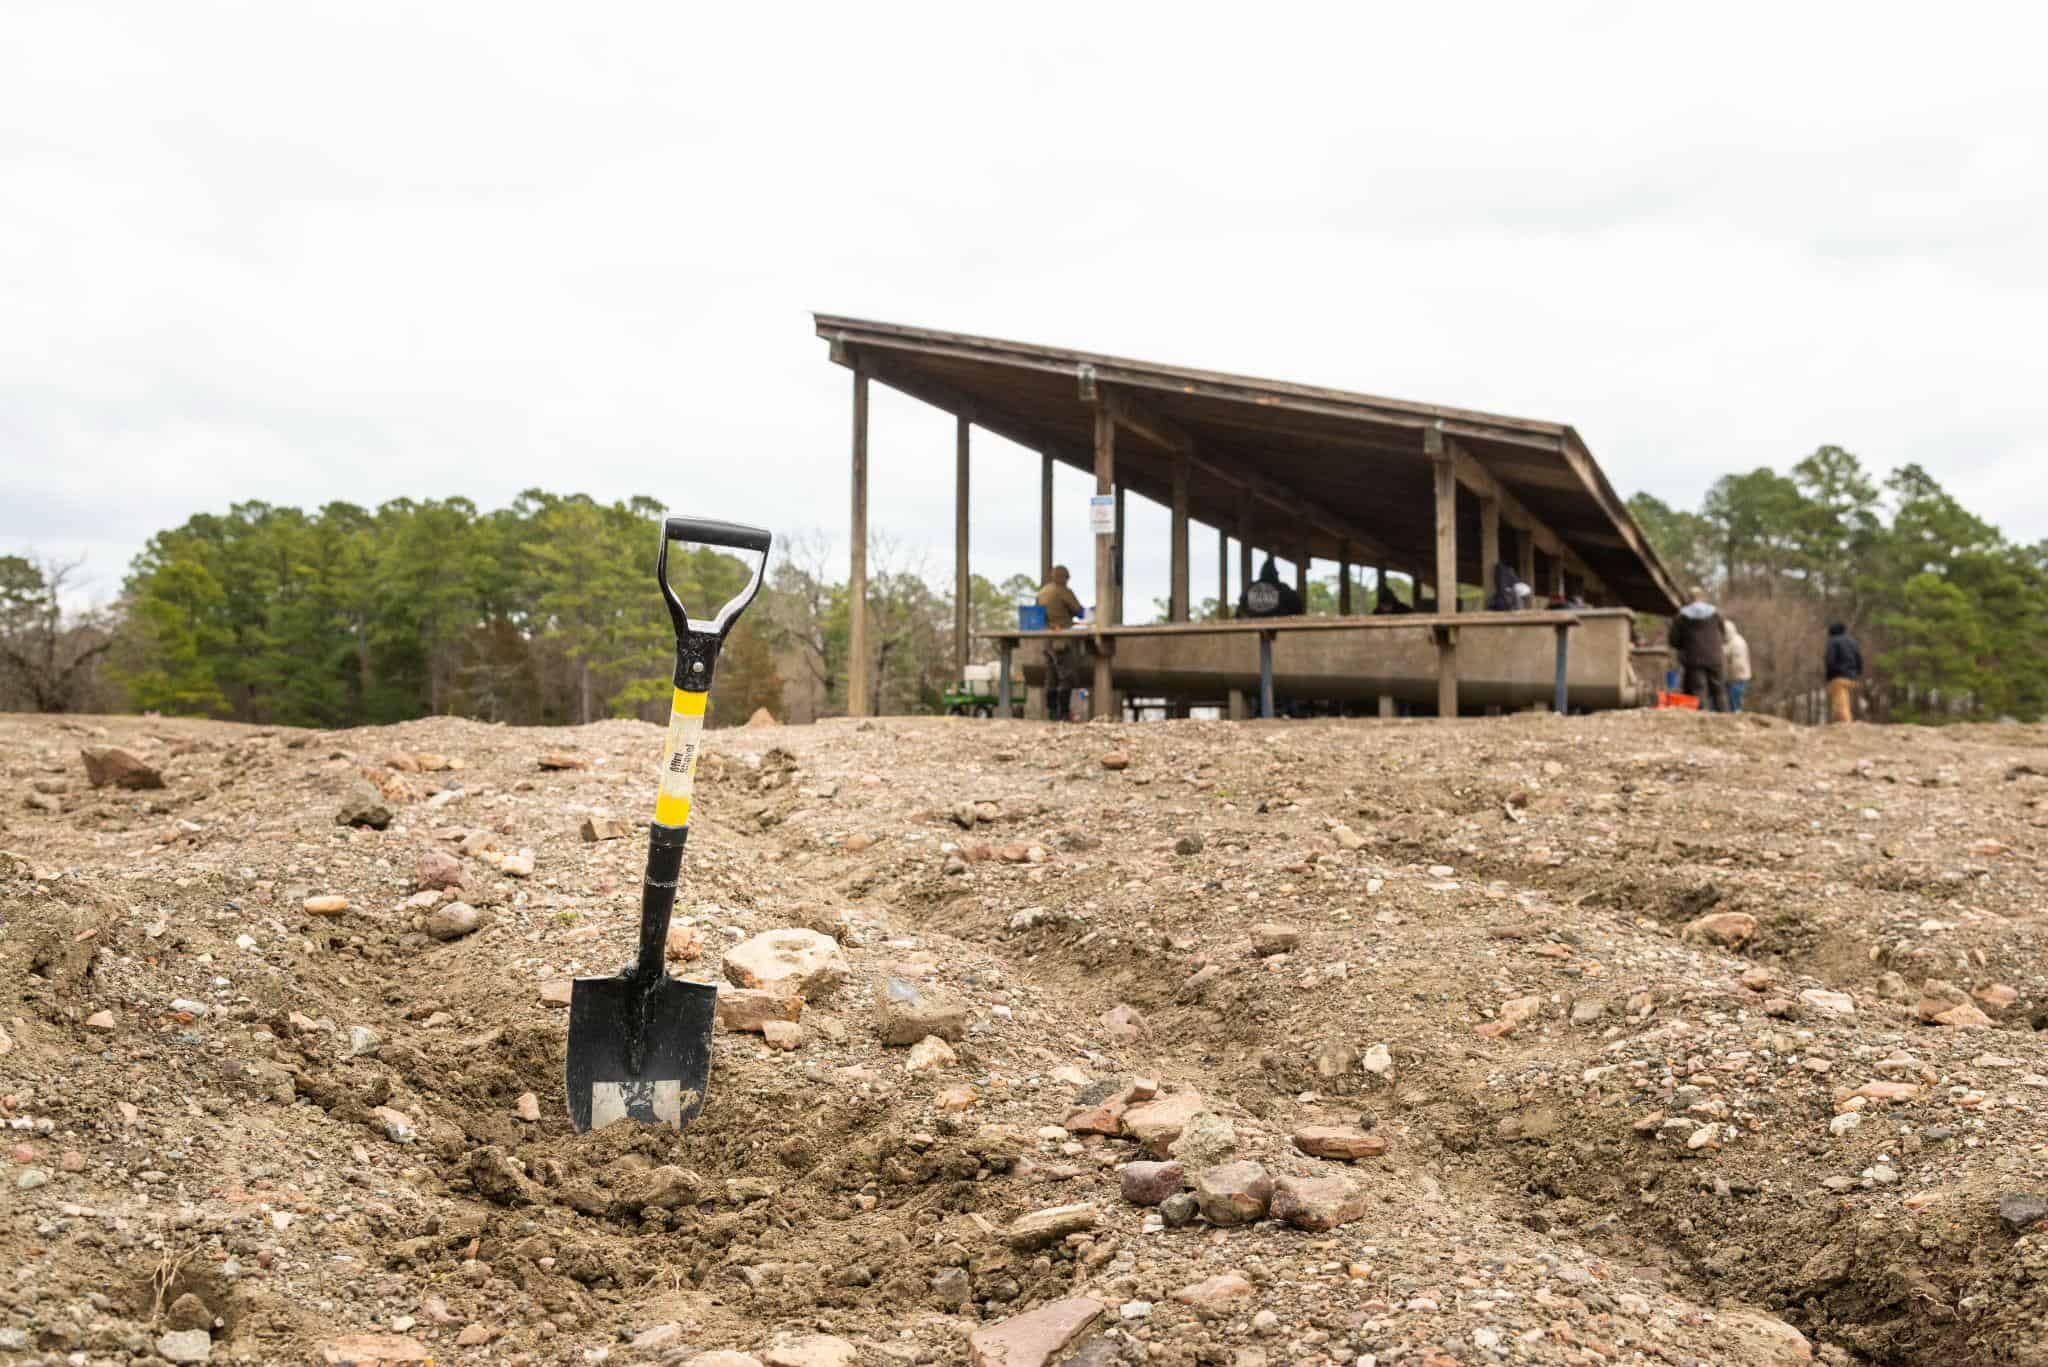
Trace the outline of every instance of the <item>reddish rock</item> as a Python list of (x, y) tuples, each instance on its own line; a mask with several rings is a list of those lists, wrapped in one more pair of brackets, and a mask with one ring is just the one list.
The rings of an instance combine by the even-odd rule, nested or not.
[(633, 826), (625, 820), (607, 815), (591, 814), (584, 817), (579, 830), (581, 838), (585, 843), (595, 843), (628, 838), (633, 832)]
[(1888, 1102), (1913, 1100), (1918, 1097), (1923, 1089), (1919, 1084), (1895, 1081), (1875, 1081), (1864, 1084), (1851, 1095)]
[(383, 1367), (387, 1364), (431, 1363), (433, 1356), (431, 1351), (416, 1339), (396, 1334), (360, 1334), (345, 1336), (329, 1342), (322, 1347), (322, 1360), (331, 1367)]
[(1120, 1168), (1120, 1187), (1122, 1199), (1134, 1205), (1155, 1206), (1183, 1189), (1185, 1182), (1184, 1166), (1176, 1161), (1138, 1161), (1125, 1164)]
[(2001, 1012), (2015, 1003), (2018, 998), (2017, 990), (2007, 984), (1995, 983), (1981, 986), (1972, 994), (1976, 1002), (1986, 1010), (1992, 1012)]
[(120, 747), (106, 746), (83, 747), (80, 752), (90, 784), (96, 788), (111, 785), (130, 790), (162, 789), (165, 785), (160, 771), (132, 751)]
[(1125, 1044), (1137, 1042), (1147, 1037), (1149, 1030), (1144, 1018), (1135, 1008), (1125, 1004), (1119, 1004), (1102, 1015), (1101, 1022), (1105, 1031), (1112, 1041)]
[(1538, 1018), (1542, 1010), (1542, 997), (1530, 995), (1509, 1000), (1503, 1003), (1495, 1020), (1476, 1026), (1477, 1033), (1490, 1038), (1504, 1037), (1512, 1034), (1528, 1021)]
[(438, 889), (461, 890), (466, 884), (466, 873), (462, 862), (452, 854), (444, 850), (430, 849), (423, 852), (416, 858), (414, 876), (416, 886), (422, 889)]
[(1131, 762), (1131, 756), (1126, 752), (1120, 750), (1106, 753), (1100, 757), (1101, 767), (1105, 770), (1113, 772), (1127, 770)]
[(1222, 1226), (1249, 1224), (1266, 1216), (1274, 1194), (1274, 1182), (1262, 1165), (1250, 1161), (1237, 1161), (1209, 1169), (1194, 1178), (1194, 1191), (1199, 1211), (1211, 1224)]
[(1188, 1120), (1206, 1107), (1201, 1094), (1193, 1089), (1184, 1090), (1126, 1108), (1122, 1117), (1122, 1131), (1158, 1159), (1169, 1157), (1171, 1143), (1178, 1139)]
[(1295, 1227), (1314, 1232), (1325, 1232), (1362, 1217), (1366, 1213), (1368, 1196), (1364, 1186), (1341, 1177), (1321, 1178), (1284, 1177), (1274, 1181), (1271, 1204), (1271, 1215)]
[(588, 768), (589, 761), (581, 756), (565, 752), (552, 752), (541, 755), (537, 764), (544, 771), (567, 771)]
[(1046, 1367), (1100, 1318), (1105, 1308), (1102, 1302), (1086, 1297), (1077, 1297), (1056, 1302), (973, 1333), (968, 1339), (974, 1367)]
[(1303, 1126), (1293, 1137), (1294, 1146), (1301, 1152), (1313, 1157), (1344, 1161), (1383, 1156), (1387, 1150), (1387, 1142), (1378, 1135), (1350, 1126)]
[(1074, 1134), (1092, 1134), (1113, 1137), (1123, 1134), (1122, 1117), (1125, 1109), (1122, 1105), (1113, 1102), (1101, 1105), (1078, 1108), (1070, 1112), (1062, 1122), (1064, 1128)]

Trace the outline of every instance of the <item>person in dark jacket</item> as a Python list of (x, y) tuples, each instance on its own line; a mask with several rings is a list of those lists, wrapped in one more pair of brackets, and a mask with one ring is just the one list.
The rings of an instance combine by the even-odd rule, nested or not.
[(1845, 624), (1837, 622), (1829, 625), (1824, 660), (1825, 673), (1831, 723), (1851, 723), (1854, 719), (1854, 699), (1863, 669), (1863, 661), (1858, 643), (1848, 632)]
[(1521, 580), (1515, 568), (1504, 562), (1497, 562), (1494, 567), (1492, 588), (1485, 603), (1488, 611), (1504, 612), (1521, 611), (1531, 603), (1533, 590)]
[(1706, 589), (1696, 586), (1691, 591), (1691, 599), (1673, 620), (1669, 635), (1669, 643), (1676, 654), (1687, 692), (1700, 699), (1703, 709), (1725, 712), (1730, 709), (1724, 682), (1726, 622), (1707, 598)]
[(1281, 581), (1274, 558), (1268, 555), (1256, 581), (1244, 587), (1237, 609), (1240, 617), (1265, 618), (1302, 615), (1303, 611), (1302, 598), (1295, 589)]

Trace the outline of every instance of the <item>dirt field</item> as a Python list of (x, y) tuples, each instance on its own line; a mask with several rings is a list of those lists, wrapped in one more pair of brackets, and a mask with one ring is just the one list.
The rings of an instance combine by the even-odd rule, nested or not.
[[(630, 956), (658, 729), (631, 722), (532, 732), (447, 720), (330, 734), (139, 718), (0, 718), (0, 1115), (13, 1153), (0, 1198), (0, 1359), (31, 1362), (678, 1361), (729, 1348), (775, 1367), (1160, 1363), (2048, 1363), (2047, 1224), (2048, 1080), (2048, 733), (2029, 727), (1810, 731), (1762, 720), (1641, 713), (1460, 723), (1176, 723), (1121, 727), (899, 719), (711, 734), (679, 909), (681, 974), (724, 983), (727, 953), (759, 933), (807, 927), (840, 948), (803, 986), (799, 1031), (718, 1034), (709, 1106), (685, 1135), (620, 1127), (578, 1139), (564, 1114), (562, 979), (613, 971)], [(80, 749), (113, 744), (161, 772), (162, 788), (89, 787)], [(880, 1001), (908, 995), (946, 1043), (884, 1044)], [(1122, 1168), (1171, 1155), (1185, 1171)]]

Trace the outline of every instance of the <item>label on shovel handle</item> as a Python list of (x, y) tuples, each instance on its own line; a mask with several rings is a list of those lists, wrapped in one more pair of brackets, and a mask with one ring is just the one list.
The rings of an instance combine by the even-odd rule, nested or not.
[(662, 752), (660, 785), (654, 819), (658, 824), (680, 828), (688, 824), (697, 761), (708, 693), (676, 689), (673, 696), (671, 716)]

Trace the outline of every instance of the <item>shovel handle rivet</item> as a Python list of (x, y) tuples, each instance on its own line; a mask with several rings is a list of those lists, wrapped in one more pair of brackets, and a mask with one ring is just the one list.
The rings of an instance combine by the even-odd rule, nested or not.
[(694, 673), (702, 673), (704, 669), (704, 665), (702, 661), (693, 661), (691, 664), (691, 671)]

